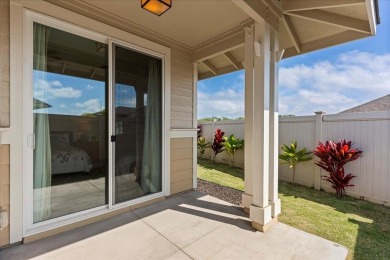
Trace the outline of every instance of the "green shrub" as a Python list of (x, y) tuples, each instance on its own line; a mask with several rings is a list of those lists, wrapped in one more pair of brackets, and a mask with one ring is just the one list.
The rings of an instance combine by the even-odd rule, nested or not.
[(290, 168), (293, 168), (293, 184), (295, 181), (295, 174), (296, 166), (299, 162), (308, 161), (312, 159), (311, 152), (304, 148), (300, 149), (302, 150), (298, 150), (297, 146), (297, 142), (290, 142), (290, 146), (284, 145), (281, 146), (282, 152), (283, 153), (279, 154), (279, 159), (285, 162), (281, 163), (284, 164), (288, 164)]

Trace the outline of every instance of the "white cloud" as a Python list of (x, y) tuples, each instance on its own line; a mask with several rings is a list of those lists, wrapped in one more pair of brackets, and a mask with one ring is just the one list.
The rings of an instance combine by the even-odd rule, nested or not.
[[(390, 53), (382, 55), (357, 51), (352, 51), (340, 55), (334, 62), (326, 60), (309, 65), (300, 64), (290, 67), (281, 67), (279, 77), (279, 108), (280, 114), (313, 115), (315, 111), (324, 111), (329, 114), (336, 113), (390, 93)], [(242, 72), (234, 83), (223, 81), (223, 90), (212, 92), (204, 81), (198, 83), (198, 118), (213, 116), (225, 116), (233, 118), (244, 115), (244, 76)]]
[(309, 115), (316, 111), (322, 110), (328, 113), (337, 113), (368, 101), (390, 93), (390, 54), (381, 55), (370, 53), (356, 51), (352, 51), (340, 55), (336, 61), (332, 63), (328, 61), (318, 62), (310, 66), (304, 65), (298, 65), (291, 67), (281, 68), (279, 77), (280, 87), (280, 104), (279, 108), (281, 114)]
[(202, 118), (212, 116), (216, 116), (220, 117), (225, 116), (230, 118), (234, 118), (239, 117), (244, 115), (244, 88), (237, 90), (233, 87), (228, 87), (223, 90), (215, 92), (198, 92), (198, 118)]
[(41, 100), (42, 101), (48, 101), (49, 99), (62, 98), (78, 98), (82, 95), (82, 91), (75, 89), (72, 87), (64, 87), (62, 83), (58, 81), (51, 81), (51, 82), (44, 80), (40, 79), (35, 82), (34, 87), (34, 97)]
[(90, 99), (82, 103), (80, 102), (75, 103), (74, 105), (79, 108), (81, 109), (76, 111), (81, 114), (86, 113), (93, 113), (98, 112), (102, 110), (102, 102), (98, 99)]
[(95, 89), (95, 86), (89, 84), (87, 85), (86, 86), (87, 91), (88, 90), (92, 90)]
[(52, 85), (56, 87), (62, 87), (63, 86), (61, 82), (57, 80), (55, 81), (50, 82), (51, 84)]
[(65, 104), (60, 104), (59, 107), (63, 109), (67, 107)]

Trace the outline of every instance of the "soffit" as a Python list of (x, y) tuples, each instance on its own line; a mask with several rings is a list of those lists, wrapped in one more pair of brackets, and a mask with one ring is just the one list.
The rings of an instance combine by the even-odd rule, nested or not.
[[(78, 1), (64, 0), (45, 0), (54, 4), (59, 5), (79, 13), (112, 25), (129, 32), (164, 45), (193, 54), (193, 60), (199, 63), (198, 70), (198, 78), (202, 79), (231, 72), (243, 68), (242, 63), (244, 59), (244, 38), (243, 27), (250, 23), (251, 17), (234, 3), (239, 2), (246, 2), (252, 0), (209, 0), (179, 0), (173, 1), (173, 7), (160, 17), (141, 9), (139, 1), (133, 1), (117, 0), (113, 1), (97, 0), (82, 0)], [(374, 33), (371, 28), (375, 28), (367, 13), (371, 12), (368, 0), (316, 1), (295, 0), (286, 0), (277, 5), (281, 12), (268, 13), (271, 15), (280, 15), (279, 30), (280, 48), (285, 50), (284, 59), (289, 57), (370, 36)], [(278, 0), (260, 0), (264, 3), (269, 3)], [(286, 25), (286, 18), (291, 26)], [(292, 34), (296, 35), (295, 39)]]
[(240, 23), (248, 19), (248, 15), (242, 11), (231, 1), (223, 1), (218, 0), (210, 1), (202, 1), (181, 0), (173, 1), (172, 8), (161, 16), (157, 16), (145, 10), (141, 9), (139, 1), (117, 0), (113, 1), (101, 0), (81, 0), (79, 4), (83, 4), (83, 8), (89, 8), (94, 10), (98, 10), (109, 15), (114, 16), (136, 26), (142, 27), (164, 36), (192, 48), (208, 40), (232, 29), (240, 25)]
[(340, 33), (345, 31), (345, 29), (339, 27), (333, 26), (319, 22), (313, 21), (308, 22), (308, 20), (302, 18), (296, 17), (290, 17), (291, 21), (294, 27), (299, 39), (301, 43), (309, 42), (330, 36), (335, 34)]
[(366, 8), (363, 7), (363, 5), (358, 5), (354, 6), (340, 7), (329, 8), (319, 9), (321, 10), (346, 16), (362, 20), (368, 21), (368, 17)]

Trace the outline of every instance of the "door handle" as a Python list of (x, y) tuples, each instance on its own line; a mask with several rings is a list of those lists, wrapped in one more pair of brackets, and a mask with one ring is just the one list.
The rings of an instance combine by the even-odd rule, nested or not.
[(27, 146), (32, 149), (35, 149), (35, 135), (33, 132), (31, 135), (30, 133), (27, 137)]
[(111, 142), (116, 142), (116, 137), (117, 136), (113, 135), (111, 137)]

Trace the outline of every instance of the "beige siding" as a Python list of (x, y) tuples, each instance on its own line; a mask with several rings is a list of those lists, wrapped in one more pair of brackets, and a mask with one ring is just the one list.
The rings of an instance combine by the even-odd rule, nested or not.
[(171, 128), (178, 129), (189, 128), (193, 127), (193, 66), (191, 56), (172, 50), (172, 77), (171, 100)]
[[(10, 95), (10, 76), (9, 72), (10, 62), (10, 41), (10, 28), (9, 30), (10, 22), (10, 9), (9, 0), (0, 0), (0, 127), (9, 127), (10, 123), (10, 111), (9, 107)], [(9, 219), (10, 203), (10, 165), (9, 152), (10, 150), (9, 145), (0, 145), (0, 210), (7, 211)], [(9, 225), (1, 230), (0, 231), (0, 247), (9, 244), (10, 230)]]
[(0, 127), (9, 127), (10, 123), (10, 87), (9, 89), (10, 83), (9, 77), (10, 53), (10, 41), (10, 22), (9, 18), (10, 12), (9, 0), (0, 0)]
[(170, 178), (171, 182), (170, 184), (171, 188), (171, 194), (173, 194), (184, 191), (192, 189), (193, 185), (193, 160), (192, 162), (193, 154), (193, 147), (192, 138), (175, 138), (171, 140), (171, 174)]
[[(9, 166), (10, 161), (9, 157), (10, 145), (0, 145), (0, 208), (8, 213), (9, 218), (10, 206), (10, 164)], [(9, 225), (1, 230), (0, 231), (0, 247), (9, 244), (9, 236), (10, 234)]]

